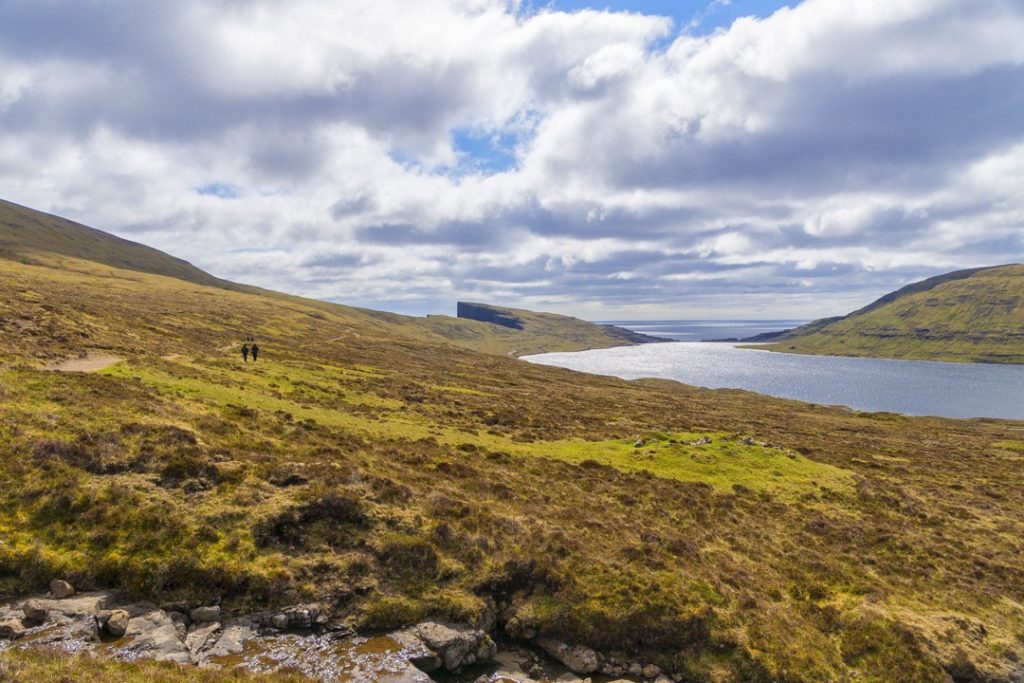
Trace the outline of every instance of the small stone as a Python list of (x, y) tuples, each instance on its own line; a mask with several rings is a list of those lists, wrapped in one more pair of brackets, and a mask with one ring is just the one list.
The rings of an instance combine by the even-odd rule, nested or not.
[(46, 621), (48, 615), (48, 611), (38, 600), (28, 600), (23, 604), (22, 609), (24, 615), (26, 624), (33, 625), (40, 625)]
[(122, 610), (113, 610), (109, 615), (104, 626), (104, 630), (110, 635), (116, 637), (120, 637), (124, 635), (128, 628), (130, 619), (128, 611)]
[(26, 631), (20, 620), (12, 618), (0, 619), (0, 639), (15, 640), (23, 636)]
[(289, 624), (289, 618), (287, 614), (279, 613), (272, 616), (270, 622), (272, 627), (278, 630), (286, 630)]
[(50, 593), (57, 599), (63, 599), (71, 597), (75, 595), (75, 588), (67, 581), (60, 579), (53, 579), (49, 585)]
[(634, 447), (639, 448), (643, 447), (645, 444), (644, 440), (641, 438), (637, 438), (634, 443)]
[(653, 664), (649, 664), (642, 667), (641, 674), (644, 678), (651, 680), (652, 679), (656, 679), (662, 672), (660, 668)]
[(203, 606), (193, 609), (190, 613), (190, 617), (193, 622), (198, 623), (212, 623), (220, 621), (221, 614), (221, 610), (219, 606)]

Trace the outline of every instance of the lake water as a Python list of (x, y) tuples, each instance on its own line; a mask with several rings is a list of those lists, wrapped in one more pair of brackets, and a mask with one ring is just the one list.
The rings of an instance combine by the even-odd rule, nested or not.
[(1024, 366), (952, 363), (799, 355), (741, 348), (729, 343), (678, 342), (654, 344), (570, 353), (553, 353), (524, 357), (527, 361), (627, 379), (658, 377), (709, 388), (734, 388), (825, 405), (844, 405), (862, 411), (884, 411), (915, 415), (931, 415), (960, 418), (981, 417), (1024, 419)]

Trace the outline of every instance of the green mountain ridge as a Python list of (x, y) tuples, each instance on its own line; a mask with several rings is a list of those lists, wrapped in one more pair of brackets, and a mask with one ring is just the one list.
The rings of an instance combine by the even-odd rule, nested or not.
[(903, 287), (846, 316), (818, 320), (796, 329), (754, 337), (749, 342), (775, 342), (763, 348), (792, 353), (992, 363), (1024, 363), (1024, 265), (1012, 264), (957, 271), (938, 276)]

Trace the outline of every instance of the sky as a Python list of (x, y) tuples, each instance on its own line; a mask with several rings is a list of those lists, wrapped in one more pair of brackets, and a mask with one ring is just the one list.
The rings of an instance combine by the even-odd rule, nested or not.
[(806, 319), (846, 313), (906, 283), (954, 269), (1024, 261), (1024, 5), (1023, 0), (637, 0), (416, 0), (0, 0), (0, 197), (67, 217), (173, 253), (221, 277), (342, 303), (415, 314), (453, 313), (456, 300), (475, 300), (601, 319)]

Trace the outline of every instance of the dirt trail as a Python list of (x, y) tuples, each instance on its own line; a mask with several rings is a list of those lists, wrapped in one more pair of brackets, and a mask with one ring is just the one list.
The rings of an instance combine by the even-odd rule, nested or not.
[(76, 358), (50, 364), (46, 366), (47, 370), (63, 372), (98, 372), (124, 360), (124, 358), (108, 354), (89, 354), (82, 358)]

